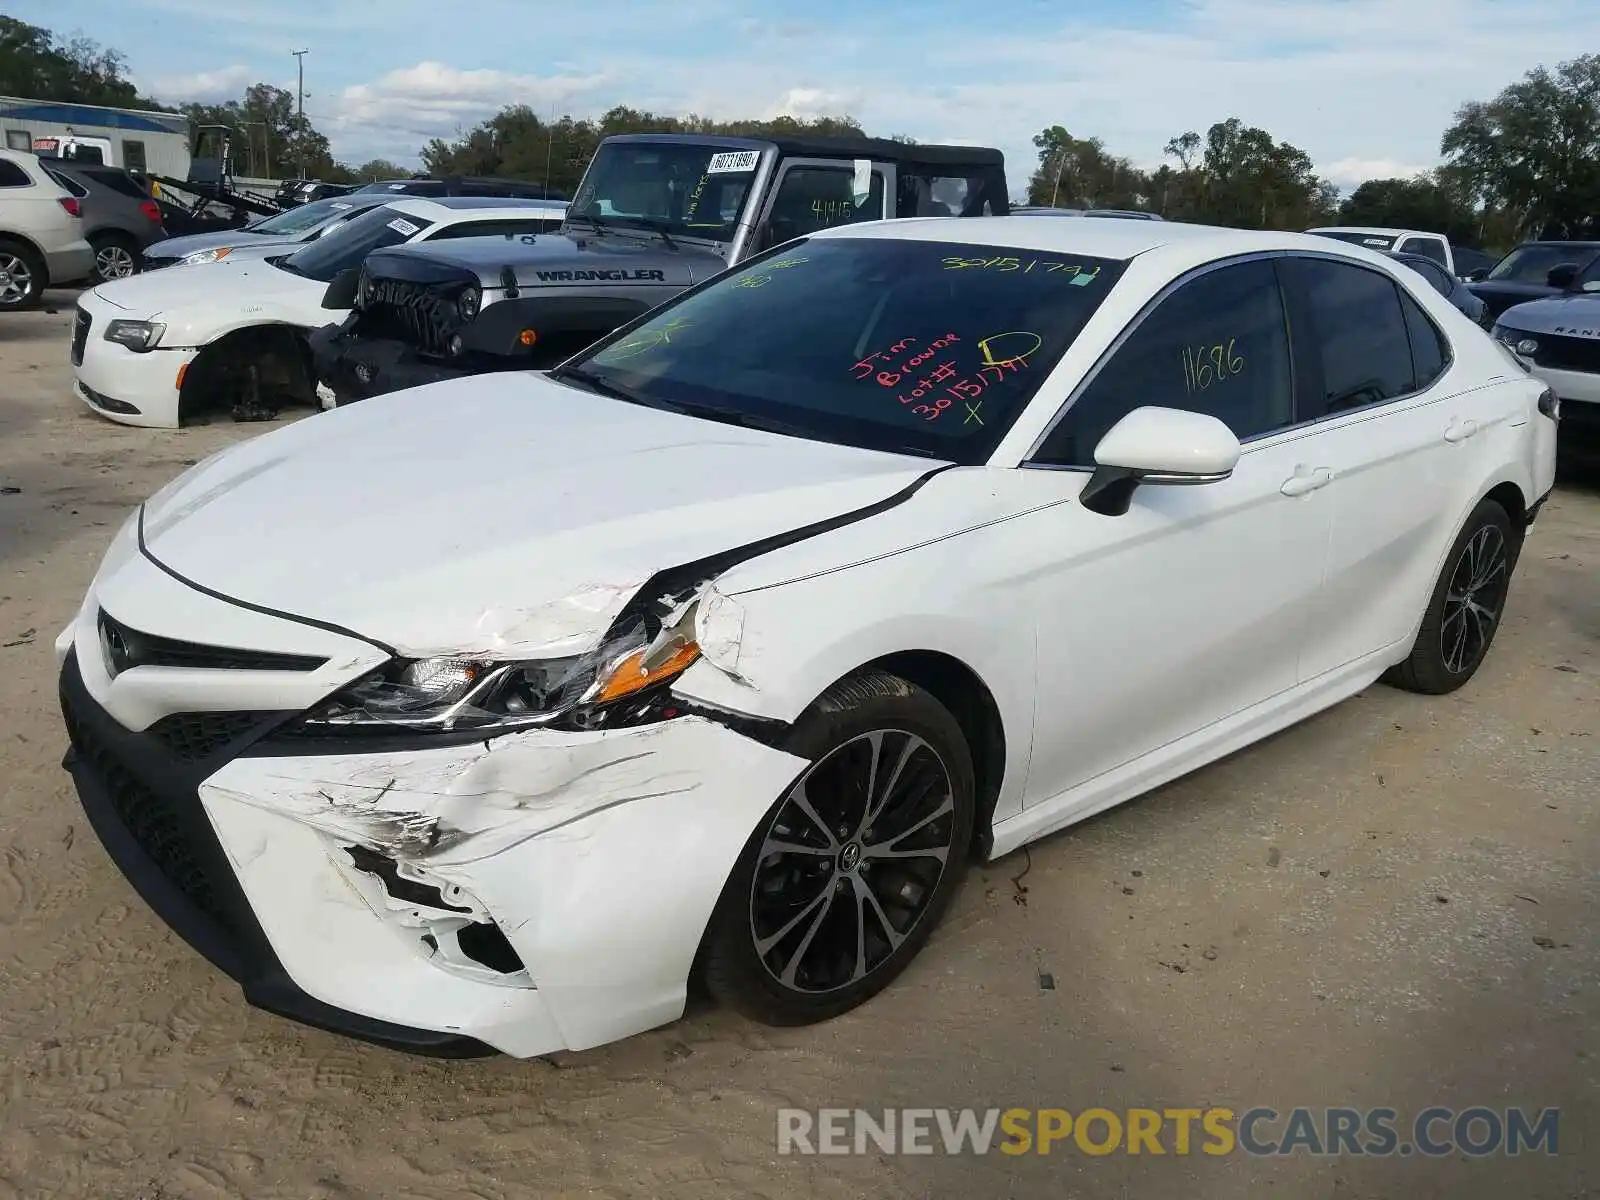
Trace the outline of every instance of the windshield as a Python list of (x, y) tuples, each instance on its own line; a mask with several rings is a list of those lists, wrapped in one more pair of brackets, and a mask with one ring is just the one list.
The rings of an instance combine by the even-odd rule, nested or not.
[(1392, 249), (1397, 239), (1393, 237), (1363, 232), (1312, 230), (1315, 235), (1360, 245), (1379, 251), (1387, 251)]
[(350, 202), (341, 198), (330, 198), (302, 205), (252, 223), (245, 227), (251, 232), (268, 234), (287, 235), (310, 231), (329, 219), (348, 212), (353, 206)]
[(761, 153), (755, 150), (728, 151), (714, 146), (679, 143), (645, 143), (611, 142), (600, 145), (568, 214), (625, 227), (631, 224), (664, 229), (670, 235), (697, 237), (723, 242), (732, 241)]
[(322, 282), (330, 282), (339, 272), (360, 265), (370, 252), (410, 241), (432, 227), (432, 223), (423, 218), (405, 213), (392, 206), (385, 205), (367, 211), (345, 222), (337, 229), (281, 260), (274, 260), (283, 269)]
[(1120, 276), (1125, 263), (1060, 253), (905, 239), (854, 237), (792, 241), (655, 310), (646, 321), (615, 335), (558, 369), (557, 378), (577, 370), (576, 383), (638, 402), (830, 442), (977, 464), (989, 455)]
[(1531, 244), (1512, 249), (1488, 274), (1485, 280), (1543, 285), (1547, 285), (1548, 272), (1554, 267), (1565, 264), (1582, 265), (1595, 255), (1595, 247)]

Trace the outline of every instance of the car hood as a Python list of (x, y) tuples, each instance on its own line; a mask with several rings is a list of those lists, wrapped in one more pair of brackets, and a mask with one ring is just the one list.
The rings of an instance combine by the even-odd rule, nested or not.
[(190, 470), (144, 506), (143, 533), (147, 552), (176, 575), (241, 602), (336, 625), (411, 655), (472, 652), (503, 656), (577, 652), (591, 647), (634, 592), (653, 574), (882, 502), (940, 466), (930, 460), (835, 445), (714, 423), (597, 396), (532, 374), (506, 373), (433, 384), (339, 408), (228, 449)]
[[(319, 302), (328, 284), (278, 269), (262, 259), (246, 259), (236, 261), (225, 259), (217, 263), (156, 271), (106, 283), (94, 290), (99, 299), (135, 314), (137, 319), (159, 318), (184, 309), (199, 309), (207, 313), (225, 310), (237, 311), (243, 306), (278, 298), (297, 299), (314, 296)], [(337, 314), (330, 314), (329, 321), (337, 319)]]
[(268, 235), (256, 233), (243, 229), (217, 230), (165, 239), (148, 247), (145, 252), (147, 256), (158, 258), (180, 258), (198, 251), (224, 246), (281, 244), (293, 240), (277, 235)]
[(1516, 305), (1500, 314), (1500, 323), (1519, 330), (1537, 334), (1557, 334), (1567, 336), (1600, 339), (1600, 294), (1559, 295)]
[(657, 239), (610, 231), (599, 237), (557, 234), (466, 238), (377, 251), (368, 257), (366, 268), (371, 277), (401, 279), (424, 283), (451, 282), (471, 276), (487, 287), (499, 287), (503, 268), (511, 267), (520, 287), (574, 286), (591, 288), (608, 283), (667, 286), (681, 290), (726, 268), (725, 260), (702, 245), (678, 241), (672, 248)]

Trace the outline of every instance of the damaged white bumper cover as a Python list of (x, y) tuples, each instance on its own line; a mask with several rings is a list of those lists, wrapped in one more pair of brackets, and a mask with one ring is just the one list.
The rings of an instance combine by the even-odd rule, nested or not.
[[(713, 718), (684, 714), (658, 723), (598, 732), (531, 729), (436, 747), (361, 753), (284, 753), (285, 743), (231, 758), (198, 782), (198, 802), (270, 947), (293, 984), (316, 1001), (372, 1020), (466, 1037), (518, 1057), (597, 1046), (668, 1022), (682, 1015), (693, 958), (725, 881), (764, 811), (806, 764)], [(75, 620), (56, 641), (58, 661), (81, 676), (83, 692), (124, 730), (142, 731), (174, 712), (302, 711), (383, 661), (384, 653), (357, 638), (241, 606), (187, 586), (141, 555), (125, 527)], [(209, 642), (323, 656), (327, 665), (307, 674), (146, 666), (113, 674), (97, 623), (102, 608), (129, 627), (154, 633), (206, 628)], [(738, 639), (734, 608), (725, 604), (706, 633), (715, 656), (734, 666)]]

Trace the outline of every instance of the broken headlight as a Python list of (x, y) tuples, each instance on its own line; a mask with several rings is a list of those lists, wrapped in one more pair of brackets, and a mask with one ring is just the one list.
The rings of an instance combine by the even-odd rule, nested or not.
[(457, 305), (460, 316), (463, 321), (471, 321), (478, 313), (482, 298), (481, 291), (478, 287), (468, 285), (460, 294), (457, 300)]
[(665, 687), (698, 659), (700, 651), (692, 636), (668, 629), (648, 640), (641, 627), (634, 636), (612, 639), (593, 652), (577, 656), (517, 662), (490, 661), (469, 656), (448, 656), (394, 661), (344, 688), (302, 719), (301, 730), (320, 734), (398, 732), (475, 733), (488, 736), (534, 725), (590, 729), (669, 718), (676, 713), (665, 697)]

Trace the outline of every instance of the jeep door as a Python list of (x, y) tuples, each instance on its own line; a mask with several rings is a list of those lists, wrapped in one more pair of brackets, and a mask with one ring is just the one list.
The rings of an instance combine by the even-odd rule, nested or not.
[(879, 220), (891, 215), (887, 207), (897, 194), (896, 166), (892, 163), (862, 159), (850, 160), (796, 157), (782, 160), (757, 225), (752, 254), (832, 226)]

